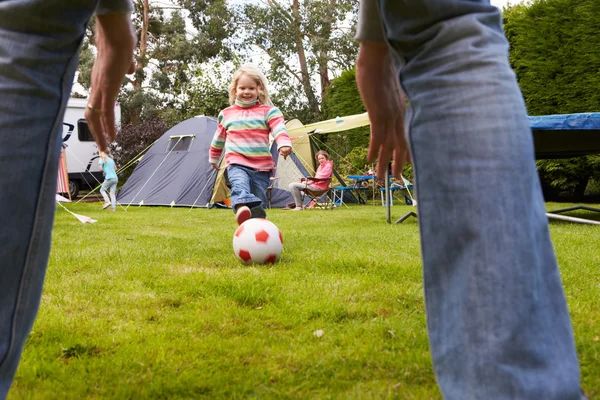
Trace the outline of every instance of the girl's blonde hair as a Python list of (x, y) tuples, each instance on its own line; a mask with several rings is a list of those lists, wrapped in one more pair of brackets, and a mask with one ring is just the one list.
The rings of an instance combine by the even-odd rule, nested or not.
[(256, 67), (250, 64), (246, 64), (239, 68), (233, 75), (229, 88), (229, 101), (231, 106), (235, 103), (236, 95), (236, 89), (239, 79), (244, 75), (248, 76), (256, 82), (258, 91), (258, 99), (261, 104), (272, 105), (267, 88), (267, 81), (263, 73)]
[(112, 159), (113, 157), (109, 150), (108, 151), (108, 147), (104, 152), (100, 152), (99, 155), (101, 159), (102, 159), (105, 163), (107, 158), (111, 158)]

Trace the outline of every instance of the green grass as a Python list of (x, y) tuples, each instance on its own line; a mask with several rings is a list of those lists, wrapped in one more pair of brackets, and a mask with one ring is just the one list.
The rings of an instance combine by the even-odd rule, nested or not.
[[(94, 398), (127, 399), (226, 399), (269, 398), (355, 399), (440, 399), (428, 351), (417, 221), (412, 218), (399, 225), (387, 225), (382, 206), (357, 206), (326, 211), (294, 212), (272, 209), (268, 216), (283, 231), (284, 253), (280, 262), (272, 266), (243, 266), (233, 255), (231, 243), (236, 224), (230, 210), (132, 207), (112, 213), (100, 210), (100, 203), (69, 205), (70, 210), (100, 220), (95, 224), (82, 224), (64, 210), (57, 209), (52, 251), (40, 311), (27, 344), (9, 399), (71, 399)], [(600, 227), (552, 222), (551, 228), (575, 330), (584, 387), (591, 399), (600, 395), (600, 310), (599, 250)], [(397, 205), (391, 208), (393, 222), (412, 208)], [(313, 335), (318, 329), (325, 331), (321, 338)], [(565, 205), (549, 204), (548, 208), (559, 208)]]

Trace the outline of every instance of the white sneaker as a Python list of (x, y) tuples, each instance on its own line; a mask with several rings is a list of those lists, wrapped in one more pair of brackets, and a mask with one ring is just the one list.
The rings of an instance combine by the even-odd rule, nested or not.
[(106, 202), (106, 203), (103, 204), (102, 209), (105, 209), (109, 207), (110, 205), (111, 207), (111, 203)]
[(304, 209), (301, 205), (300, 207), (296, 207), (290, 210), (293, 211), (302, 211)]

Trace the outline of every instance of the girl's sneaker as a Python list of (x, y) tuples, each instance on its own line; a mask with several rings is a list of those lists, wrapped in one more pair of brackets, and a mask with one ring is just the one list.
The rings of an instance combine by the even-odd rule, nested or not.
[(111, 207), (111, 203), (107, 202), (103, 204), (102, 209), (105, 209), (109, 207), (110, 205)]
[(236, 220), (238, 224), (239, 225), (240, 225), (246, 221), (251, 218), (251, 212), (249, 207), (245, 206), (242, 206), (237, 209), (236, 214)]

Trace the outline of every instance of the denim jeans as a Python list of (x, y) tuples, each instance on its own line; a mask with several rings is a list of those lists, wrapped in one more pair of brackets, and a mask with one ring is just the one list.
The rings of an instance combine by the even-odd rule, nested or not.
[(570, 320), (549, 232), (544, 203), (534, 161), (534, 148), (523, 99), (508, 60), (508, 46), (502, 29), (500, 12), (486, 1), (446, 0), (379, 0), (387, 39), (394, 52), (406, 61), (399, 74), (401, 83), (410, 100), (412, 115), (409, 125), (409, 142), (413, 158), (418, 196), (428, 330), (435, 374), (445, 399), (580, 399), (579, 369)]
[(39, 305), (50, 247), (51, 231), (55, 209), (55, 196), (63, 117), (78, 61), (78, 49), (84, 34), (86, 25), (94, 10), (95, 2), (90, 0), (77, 3), (65, 0), (48, 2), (43, 0), (0, 1), (0, 172), (0, 217), (3, 226), (0, 232), (0, 382), (0, 399), (5, 398), (18, 365), (24, 343), (35, 319)]
[[(116, 196), (115, 194), (118, 182), (118, 178), (113, 178), (111, 179), (107, 179), (103, 182), (101, 187), (100, 192), (105, 202), (111, 204), (111, 209), (114, 210), (116, 209)], [(110, 193), (110, 199), (107, 194), (108, 189)]]
[(269, 186), (271, 173), (268, 171), (258, 171), (241, 165), (233, 164), (228, 167), (228, 177), (231, 184), (231, 199), (232, 207), (234, 212), (237, 205), (240, 204), (253, 208), (257, 207), (266, 208), (267, 203), (266, 194), (267, 187)]

